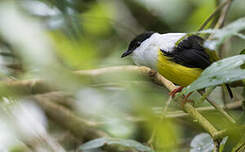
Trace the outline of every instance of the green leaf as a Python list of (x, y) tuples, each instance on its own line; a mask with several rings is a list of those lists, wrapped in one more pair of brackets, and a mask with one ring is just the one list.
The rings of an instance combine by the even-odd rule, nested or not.
[(133, 148), (139, 151), (146, 152), (152, 152), (153, 150), (149, 147), (142, 144), (134, 140), (123, 139), (113, 138), (100, 138), (93, 140), (86, 143), (80, 146), (79, 149), (84, 151), (87, 150), (92, 149), (99, 148), (105, 145), (120, 145), (126, 147)]
[(86, 150), (93, 149), (101, 147), (106, 143), (107, 139), (105, 138), (99, 138), (88, 142), (84, 144), (79, 147), (80, 150)]
[[(242, 136), (238, 143), (232, 148), (232, 152), (244, 152), (245, 150), (245, 136)], [(236, 141), (238, 141), (237, 139)]]
[(245, 54), (245, 49), (244, 49), (239, 53), (241, 54)]
[[(212, 151), (214, 148), (213, 140), (209, 134), (205, 133), (201, 133), (201, 134), (196, 135), (191, 142), (190, 147), (191, 145), (191, 149), (190, 152), (212, 152)], [(219, 152), (223, 152), (224, 148), (224, 144), (225, 145), (227, 141), (227, 137), (223, 138), (220, 144)]]
[(213, 64), (203, 71), (199, 78), (188, 86), (188, 87), (183, 90), (185, 94), (187, 94), (195, 90), (197, 90), (208, 87), (218, 85), (235, 81), (245, 79), (245, 70), (243, 67), (243, 66), (245, 63), (245, 55), (238, 55), (236, 56), (235, 56), (223, 59), (213, 63)]
[(226, 39), (232, 36), (237, 36), (243, 39), (245, 39), (245, 36), (243, 34), (239, 33), (240, 31), (245, 29), (245, 18), (241, 18), (229, 24), (223, 28), (221, 29), (217, 29), (213, 30), (211, 29), (202, 31), (199, 33), (212, 33), (212, 39), (205, 41), (204, 46), (205, 47), (210, 49), (211, 50), (216, 50), (224, 41)]
[(212, 152), (212, 151), (214, 147), (213, 141), (209, 134), (205, 133), (202, 133), (194, 137), (190, 144), (191, 148), (190, 152)]

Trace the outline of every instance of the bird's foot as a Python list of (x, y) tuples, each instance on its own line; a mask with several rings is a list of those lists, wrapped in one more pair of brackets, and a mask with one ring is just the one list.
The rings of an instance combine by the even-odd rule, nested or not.
[(184, 87), (179, 87), (175, 89), (168, 94), (173, 98), (174, 96), (175, 98), (175, 96), (177, 93), (182, 91)]
[(181, 107), (184, 108), (184, 105), (187, 103), (193, 103), (193, 100), (189, 100), (189, 98), (188, 100), (189, 96), (193, 93), (192, 92), (188, 93), (185, 97), (184, 95), (184, 98), (181, 103)]
[[(184, 105), (187, 103), (193, 103), (193, 100), (190, 100), (188, 99), (189, 97), (192, 93), (193, 92), (189, 93), (185, 96), (184, 95), (184, 99), (180, 102), (182, 103), (180, 103), (182, 108), (184, 108)], [(179, 87), (170, 92), (169, 94), (173, 99), (177, 93), (182, 91), (184, 87), (180, 86), (182, 87)]]

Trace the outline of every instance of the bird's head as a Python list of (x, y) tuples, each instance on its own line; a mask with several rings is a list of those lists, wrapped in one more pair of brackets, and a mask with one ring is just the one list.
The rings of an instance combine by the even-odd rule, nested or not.
[(151, 37), (154, 33), (155, 32), (145, 32), (135, 37), (130, 43), (128, 47), (128, 50), (124, 52), (121, 56), (121, 58), (125, 57), (131, 54), (139, 47), (140, 47), (140, 46), (143, 42)]

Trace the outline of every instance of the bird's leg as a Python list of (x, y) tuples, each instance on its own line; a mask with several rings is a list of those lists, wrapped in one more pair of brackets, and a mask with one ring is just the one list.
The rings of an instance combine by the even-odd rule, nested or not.
[(192, 92), (188, 93), (185, 97), (184, 95), (184, 98), (181, 103), (181, 106), (184, 107), (185, 103), (192, 102), (193, 102), (193, 100), (189, 100), (188, 97), (194, 92)]
[[(189, 98), (189, 96), (194, 92), (192, 92), (188, 93), (185, 97), (184, 95), (184, 98), (181, 103), (181, 107), (183, 108), (185, 104), (185, 103), (192, 102), (194, 101), (192, 100), (187, 99)], [(176, 94), (177, 93), (182, 91), (184, 87), (180, 86), (182, 87), (179, 87), (170, 92), (169, 95), (172, 97), (174, 97)]]
[(172, 97), (173, 97), (177, 94), (175, 93), (181, 92), (184, 87), (181, 86), (175, 89), (168, 94)]

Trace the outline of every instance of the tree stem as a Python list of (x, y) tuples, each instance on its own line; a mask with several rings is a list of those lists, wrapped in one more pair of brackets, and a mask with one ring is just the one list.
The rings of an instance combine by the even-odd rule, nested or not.
[(216, 8), (212, 13), (204, 22), (198, 30), (199, 31), (203, 30), (206, 26), (213, 18), (226, 4), (231, 3), (229, 2), (233, 0), (226, 0), (226, 1), (222, 3), (217, 7)]

